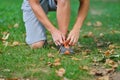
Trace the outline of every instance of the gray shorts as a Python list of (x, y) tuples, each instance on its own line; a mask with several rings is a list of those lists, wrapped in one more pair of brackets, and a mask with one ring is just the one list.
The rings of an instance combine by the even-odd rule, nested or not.
[[(23, 20), (25, 24), (26, 32), (26, 40), (27, 44), (32, 44), (36, 42), (38, 42), (42, 40), (46, 40), (47, 36), (46, 38), (46, 30), (44, 26), (42, 24), (36, 17), (34, 13), (29, 4), (28, 0), (24, 0), (22, 6), (23, 16)], [(50, 11), (55, 11), (56, 9), (56, 5), (54, 1), (55, 0), (40, 0), (40, 4), (45, 12), (46, 14)]]

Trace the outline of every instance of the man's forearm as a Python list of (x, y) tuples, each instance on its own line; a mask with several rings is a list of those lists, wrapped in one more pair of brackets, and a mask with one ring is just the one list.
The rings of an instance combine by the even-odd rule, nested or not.
[(89, 6), (89, 0), (80, 0), (80, 5), (78, 13), (78, 16), (75, 24), (73, 28), (79, 30), (81, 29), (79, 28), (81, 28), (86, 17), (88, 12)]
[[(52, 32), (55, 28), (49, 20), (42, 8), (39, 3), (39, 0), (29, 0), (29, 2), (35, 14), (38, 19), (45, 27), (48, 31)], [(34, 26), (33, 25), (33, 27), (34, 27)]]

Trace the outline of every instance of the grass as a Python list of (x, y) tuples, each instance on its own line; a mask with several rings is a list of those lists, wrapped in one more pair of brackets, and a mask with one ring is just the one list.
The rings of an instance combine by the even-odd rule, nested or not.
[[(0, 0), (1, 3), (0, 8), (0, 78), (27, 78), (41, 80), (59, 80), (63, 79), (57, 76), (55, 71), (59, 69), (59, 68), (63, 68), (67, 71), (66, 72), (64, 76), (65, 77), (71, 80), (93, 80), (96, 78), (88, 73), (88, 71), (80, 69), (80, 66), (87, 66), (91, 67), (93, 62), (93, 58), (95, 57), (100, 58), (101, 54), (100, 55), (98, 49), (100, 49), (103, 51), (109, 50), (108, 45), (101, 47), (100, 48), (96, 46), (96, 43), (93, 38), (84, 38), (83, 36), (89, 32), (93, 32), (94, 36), (103, 42), (109, 42), (114, 45), (118, 47), (120, 46), (120, 12), (119, 8), (120, 2), (119, 0), (113, 1), (115, 0), (91, 0), (90, 9), (88, 16), (81, 30), (79, 42), (83, 47), (81, 48), (75, 47), (76, 54), (74, 55), (69, 56), (59, 55), (56, 49), (54, 49), (54, 46), (51, 41), (52, 39), (49, 33), (47, 32), (50, 44), (46, 47), (41, 49), (36, 50), (32, 50), (25, 44), (25, 31), (24, 24), (22, 18), (22, 13), (20, 8), (22, 3), (22, 0), (13, 0), (15, 1), (9, 0), (10, 1), (4, 0), (5, 1)], [(71, 15), (70, 29), (71, 29), (74, 23), (76, 18), (75, 17), (77, 14), (78, 2), (77, 0), (71, 1), (73, 3), (72, 6), (72, 13), (71, 11), (72, 17)], [(5, 46), (2, 40), (3, 32), (9, 32), (10, 34), (9, 38), (5, 41), (9, 44)], [(55, 59), (57, 59), (60, 58), (61, 62), (61, 66), (48, 66), (48, 62), (53, 63)], [(56, 24), (55, 12), (52, 12), (48, 14), (48, 16), (55, 26)], [(17, 41), (21, 44), (18, 46), (10, 46), (14, 41)], [(120, 48), (115, 48), (113, 52), (120, 55)], [(97, 27), (93, 25), (98, 21), (102, 23), (102, 26)], [(83, 55), (83, 52), (87, 49), (91, 50), (90, 51), (89, 55)], [(48, 55), (49, 53), (53, 54), (55, 58), (49, 58)], [(105, 37), (100, 38), (99, 34), (103, 32), (104, 36)], [(13, 27), (15, 23), (19, 24), (18, 28)], [(71, 59), (74, 57), (82, 60), (77, 60)], [(87, 24), (89, 22), (93, 24), (89, 26)], [(117, 69), (117, 71), (120, 71), (120, 65)], [(85, 56), (89, 56), (86, 59)]]

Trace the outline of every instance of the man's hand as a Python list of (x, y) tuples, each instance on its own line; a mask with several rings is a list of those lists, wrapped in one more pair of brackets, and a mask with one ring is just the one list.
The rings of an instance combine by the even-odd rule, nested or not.
[(72, 29), (68, 36), (67, 41), (69, 41), (69, 45), (74, 45), (78, 42), (79, 36), (79, 30), (73, 29)]
[(53, 30), (51, 34), (54, 41), (56, 45), (61, 45), (65, 40), (65, 35), (58, 30), (56, 28), (54, 31)]

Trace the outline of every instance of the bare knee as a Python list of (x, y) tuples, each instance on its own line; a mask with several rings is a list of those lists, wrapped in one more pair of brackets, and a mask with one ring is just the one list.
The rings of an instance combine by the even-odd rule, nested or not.
[(69, 0), (57, 0), (58, 5), (63, 7), (66, 6), (69, 2)]
[(41, 41), (34, 43), (29, 46), (33, 49), (35, 49), (42, 48), (44, 45), (45, 41)]

